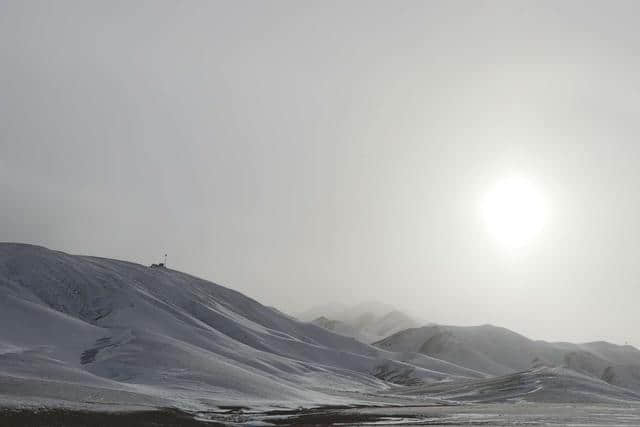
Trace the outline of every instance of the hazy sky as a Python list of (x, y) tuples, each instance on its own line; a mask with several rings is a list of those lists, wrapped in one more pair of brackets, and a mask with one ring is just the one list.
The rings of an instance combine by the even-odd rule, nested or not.
[[(497, 324), (540, 339), (580, 341), (603, 339), (640, 344), (640, 35), (638, 31), (639, 1), (531, 1), (156, 1), (0, 1), (0, 241), (28, 242), (75, 253), (126, 259), (148, 264), (169, 253), (169, 265), (231, 287), (291, 313), (325, 302), (384, 301), (428, 321), (456, 324)], [(508, 249), (488, 233), (479, 210), (480, 201), (501, 179), (514, 175), (527, 177), (543, 194), (550, 214), (541, 232), (519, 249)]]

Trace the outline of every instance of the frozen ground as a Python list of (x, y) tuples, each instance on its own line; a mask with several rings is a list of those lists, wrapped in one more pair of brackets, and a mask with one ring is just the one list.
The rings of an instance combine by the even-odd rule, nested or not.
[(479, 425), (496, 426), (519, 425), (600, 426), (640, 425), (640, 405), (614, 405), (554, 404), (546, 403), (542, 404), (480, 404), (457, 406), (361, 408), (355, 409), (321, 410), (295, 414), (283, 417), (267, 415), (253, 418), (275, 424), (336, 424), (379, 425), (383, 424), (400, 425)]
[(529, 404), (515, 404), (476, 404), (457, 406), (382, 407), (344, 408), (318, 408), (259, 412), (235, 408), (228, 408), (213, 412), (203, 412), (196, 415), (169, 409), (155, 411), (117, 412), (91, 412), (56, 409), (35, 411), (0, 411), (0, 425), (12, 425), (83, 427), (90, 425), (94, 427), (110, 427), (116, 425), (120, 427), (202, 426), (227, 425), (247, 426), (252, 425), (414, 425), (465, 426), (473, 425), (500, 426), (522, 425), (537, 426), (640, 426), (640, 405), (566, 404), (539, 403)]

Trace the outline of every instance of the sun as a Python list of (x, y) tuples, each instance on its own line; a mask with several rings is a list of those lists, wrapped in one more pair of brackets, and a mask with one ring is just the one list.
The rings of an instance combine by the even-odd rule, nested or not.
[(499, 181), (492, 190), (488, 192), (482, 201), (482, 214), (488, 230), (495, 239), (508, 248), (519, 248), (524, 246), (540, 233), (544, 226), (547, 218), (547, 208), (545, 198), (533, 181), (521, 176), (514, 176)]

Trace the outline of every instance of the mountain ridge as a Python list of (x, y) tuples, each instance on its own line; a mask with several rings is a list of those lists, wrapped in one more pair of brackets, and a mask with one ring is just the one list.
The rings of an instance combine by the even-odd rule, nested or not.
[[(308, 323), (300, 322), (232, 289), (167, 268), (152, 268), (125, 261), (68, 254), (31, 245), (0, 243), (0, 323), (13, 326), (0, 330), (0, 383), (13, 384), (20, 377), (22, 398), (79, 401), (79, 390), (86, 390), (94, 399), (116, 401), (120, 404), (167, 405), (167, 398), (184, 408), (241, 402), (337, 403), (346, 399), (333, 397), (335, 391), (375, 392), (388, 389), (392, 378), (404, 378), (408, 381), (431, 382), (447, 379), (481, 377), (480, 373), (423, 355), (388, 352)], [(0, 394), (17, 393), (15, 386), (0, 386)]]
[(610, 384), (640, 391), (640, 350), (628, 345), (622, 346), (600, 341), (590, 343), (576, 344), (561, 342), (557, 343), (531, 339), (505, 328), (491, 325), (470, 326), (430, 325), (404, 330), (372, 344), (378, 347), (394, 351), (406, 351), (424, 354), (496, 376), (509, 375), (527, 370), (539, 365), (568, 368), (576, 372), (585, 374), (597, 379), (606, 378)]
[(418, 326), (418, 322), (408, 315), (390, 305), (376, 302), (365, 302), (350, 307), (343, 305), (336, 306), (326, 305), (313, 308), (299, 315), (300, 318), (337, 333), (355, 338), (369, 344), (384, 338), (396, 332), (413, 327)]
[(590, 389), (596, 401), (637, 400), (640, 377), (638, 350), (602, 342), (552, 345), (531, 340), (507, 329), (493, 326), (465, 327), (433, 325), (403, 330), (371, 345), (306, 322), (302, 322), (229, 288), (167, 268), (153, 268), (125, 261), (68, 254), (30, 245), (0, 243), (0, 324), (11, 326), (0, 328), (0, 404), (88, 407), (176, 407), (190, 411), (205, 411), (224, 406), (287, 407), (345, 404), (401, 404), (450, 400), (474, 401), (480, 399), (499, 401), (514, 399), (556, 399), (563, 389), (566, 399), (583, 399)]

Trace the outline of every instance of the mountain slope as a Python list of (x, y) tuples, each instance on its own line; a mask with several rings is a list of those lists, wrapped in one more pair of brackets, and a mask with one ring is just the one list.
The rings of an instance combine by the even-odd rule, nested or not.
[(488, 325), (469, 327), (432, 325), (402, 331), (373, 344), (380, 348), (395, 351), (417, 352), (475, 370), (498, 376), (524, 371), (537, 366), (565, 367), (571, 370), (597, 379), (601, 379), (613, 385), (640, 390), (640, 351), (630, 346), (619, 346), (607, 343), (589, 343), (585, 344), (553, 343), (531, 340), (507, 329)]
[(80, 402), (165, 406), (169, 404), (191, 408), (237, 402), (337, 403), (345, 401), (331, 396), (336, 391), (378, 391), (389, 388), (387, 380), (402, 379), (412, 383), (480, 377), (480, 373), (423, 355), (394, 353), (378, 349), (311, 324), (300, 322), (232, 290), (192, 276), (165, 268), (152, 268), (123, 261), (71, 255), (29, 245), (2, 243), (0, 247), (0, 323), (12, 326), (0, 328), (0, 393), (29, 400), (52, 399)]
[(488, 378), (505, 372), (526, 383), (528, 377), (512, 372), (534, 365), (568, 366), (576, 380), (559, 381), (587, 390), (597, 389), (600, 395), (616, 399), (635, 399), (635, 393), (617, 386), (638, 389), (637, 349), (602, 343), (579, 345), (533, 341), (501, 328), (487, 327), (472, 328), (434, 327), (411, 329), (393, 335), (374, 347), (309, 323), (300, 322), (231, 289), (166, 268), (152, 268), (123, 261), (70, 255), (35, 246), (0, 243), (0, 358), (0, 405), (15, 404), (84, 407), (146, 407), (175, 406), (189, 410), (206, 410), (223, 405), (266, 406), (386, 402), (392, 399), (423, 397), (456, 386), (499, 390), (510, 379)]
[(640, 401), (640, 394), (631, 390), (613, 385), (593, 377), (577, 373), (569, 369), (559, 368), (539, 367), (524, 371), (488, 379), (454, 382), (404, 388), (397, 393), (405, 395), (427, 395), (431, 398), (437, 398), (452, 402), (490, 403), (495, 402), (521, 402), (586, 403), (620, 403), (634, 401)]

